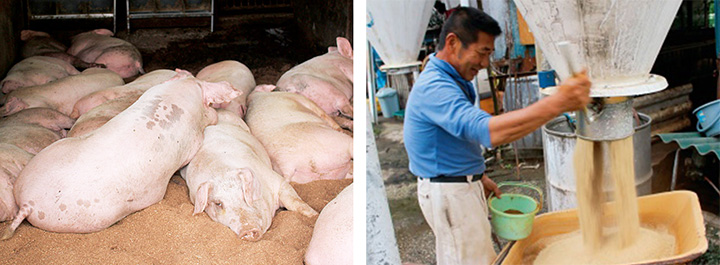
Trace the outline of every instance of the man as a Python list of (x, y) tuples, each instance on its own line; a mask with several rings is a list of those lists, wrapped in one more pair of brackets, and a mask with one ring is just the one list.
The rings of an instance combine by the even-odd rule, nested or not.
[(482, 69), (489, 66), (489, 57), (494, 50), (494, 40), (501, 32), (497, 22), (487, 14), (475, 8), (458, 8), (448, 19), (442, 27), (437, 53), (431, 56), (424, 71), (418, 77), (407, 102), (404, 125), (404, 140), (409, 159), (409, 170), (418, 177), (418, 200), (425, 218), (436, 236), (436, 255), (438, 264), (489, 264), (496, 258), (491, 239), (491, 231), (485, 198), (489, 190), (500, 196), (497, 185), (484, 174), (485, 168), (481, 145), (489, 148), (514, 141), (532, 132), (561, 113), (580, 109), (588, 104), (590, 83), (584, 72), (566, 80), (560, 85), (556, 94), (545, 98), (523, 109), (496, 116), (492, 116), (473, 105), (476, 96), (470, 80)]

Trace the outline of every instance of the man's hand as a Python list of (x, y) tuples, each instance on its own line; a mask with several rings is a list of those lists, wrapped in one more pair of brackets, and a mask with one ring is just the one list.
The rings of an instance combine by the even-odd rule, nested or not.
[(587, 76), (587, 70), (583, 70), (582, 72), (576, 74), (572, 77), (565, 80), (561, 83), (556, 94), (555, 95), (563, 108), (563, 112), (574, 111), (579, 110), (585, 107), (589, 104), (591, 99), (589, 95), (591, 84)]
[(490, 197), (490, 192), (493, 192), (496, 197), (500, 198), (502, 193), (499, 189), (496, 183), (484, 174), (480, 181), (483, 185), (486, 198)]

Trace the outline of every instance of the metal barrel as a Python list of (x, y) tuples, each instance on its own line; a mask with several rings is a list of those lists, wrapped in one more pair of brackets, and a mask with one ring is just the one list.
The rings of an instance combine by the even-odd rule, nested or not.
[[(546, 199), (549, 211), (555, 211), (573, 208), (577, 208), (576, 191), (573, 157), (576, 140), (575, 132), (570, 128), (566, 117), (557, 117), (542, 127), (543, 135), (546, 181), (547, 199)], [(640, 123), (635, 122), (633, 138), (634, 154), (635, 183), (638, 196), (650, 194), (652, 185), (651, 184), (652, 171), (651, 162), (651, 127), (651, 118), (647, 115), (638, 112)], [(612, 180), (609, 176), (604, 176), (603, 189), (606, 194), (606, 198), (611, 198), (613, 189)], [(604, 160), (608, 169), (609, 159), (606, 155)]]

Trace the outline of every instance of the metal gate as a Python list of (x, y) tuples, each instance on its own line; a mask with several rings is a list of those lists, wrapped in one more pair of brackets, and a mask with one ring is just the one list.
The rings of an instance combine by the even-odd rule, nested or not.
[(252, 10), (261, 9), (284, 8), (291, 8), (291, 0), (219, 0), (218, 2), (220, 10), (227, 11), (231, 11)]
[(109, 18), (113, 18), (113, 33), (116, 29), (116, 0), (27, 0), (26, 3), (29, 20), (75, 19), (86, 19)]

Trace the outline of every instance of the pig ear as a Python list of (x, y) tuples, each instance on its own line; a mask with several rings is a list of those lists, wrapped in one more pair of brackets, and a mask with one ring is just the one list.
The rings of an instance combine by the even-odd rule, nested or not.
[(194, 210), (193, 215), (199, 214), (199, 213), (203, 212), (205, 208), (207, 205), (210, 188), (211, 183), (207, 182), (203, 182), (198, 188), (198, 189), (195, 194)]
[(336, 40), (338, 48), (340, 54), (348, 58), (352, 59), (353, 53), (352, 47), (350, 43), (346, 38), (338, 37)]
[(114, 34), (113, 32), (107, 29), (95, 29), (97, 30), (93, 30), (93, 32), (100, 35), (113, 36)]
[(142, 66), (141, 62), (137, 61), (136, 60), (135, 65), (138, 70), (140, 74), (144, 74), (146, 73)]
[(328, 49), (328, 53), (334, 52), (339, 50), (338, 49), (338, 48), (334, 46), (329, 46)]
[(277, 86), (270, 84), (262, 84), (264, 85), (259, 85), (255, 87), (253, 91), (268, 92), (270, 92), (277, 88), (275, 87)]
[(241, 168), (238, 173), (240, 179), (242, 183), (243, 194), (245, 202), (249, 205), (252, 205), (254, 201), (260, 199), (260, 185), (258, 180), (254, 176), (251, 170), (247, 168)]
[(215, 103), (220, 104), (225, 102), (229, 102), (239, 96), (242, 92), (233, 89), (229, 83), (225, 81), (217, 82), (217, 83), (198, 80), (198, 84), (201, 86), (203, 94), (204, 102), (207, 106)]
[(174, 70), (177, 73), (175, 77), (181, 78), (184, 77), (192, 77), (193, 75), (188, 71), (181, 69), (178, 68)]
[(162, 83), (165, 83), (188, 77), (192, 77), (192, 74), (184, 70), (178, 69), (175, 70), (176, 74), (173, 77), (169, 79)]

